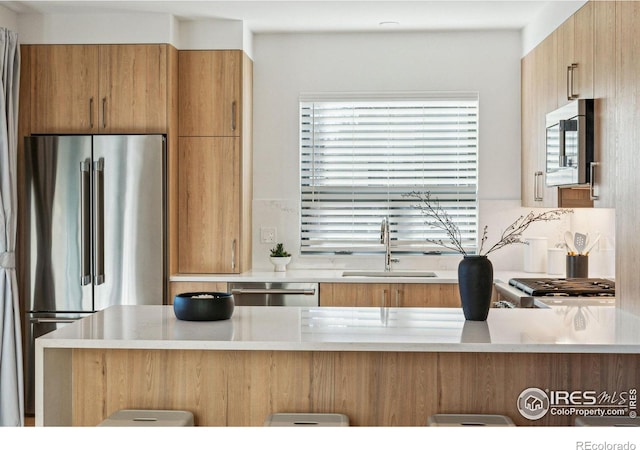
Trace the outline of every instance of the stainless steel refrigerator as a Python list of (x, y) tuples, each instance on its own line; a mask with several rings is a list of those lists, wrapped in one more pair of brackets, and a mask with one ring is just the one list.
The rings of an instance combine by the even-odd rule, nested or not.
[(163, 304), (166, 267), (165, 137), (161, 135), (52, 135), (25, 137), (25, 212), (27, 219), (23, 228), (27, 236), (25, 253), (28, 260), (21, 265), (28, 273), (23, 301), (26, 313), (26, 412), (32, 414), (34, 409), (34, 339), (42, 335), (111, 305)]

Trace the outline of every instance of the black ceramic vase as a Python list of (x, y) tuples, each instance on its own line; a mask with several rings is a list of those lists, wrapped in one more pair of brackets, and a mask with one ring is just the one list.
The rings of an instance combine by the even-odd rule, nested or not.
[(479, 321), (485, 321), (488, 315), (490, 306), (493, 286), (493, 267), (491, 262), (486, 256), (474, 255), (466, 255), (459, 264), (458, 269), (458, 275), (459, 289), (463, 311), (466, 320)]

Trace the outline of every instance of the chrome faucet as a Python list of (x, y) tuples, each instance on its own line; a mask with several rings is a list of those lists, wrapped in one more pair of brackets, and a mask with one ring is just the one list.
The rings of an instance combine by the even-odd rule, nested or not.
[(391, 271), (391, 263), (400, 261), (397, 259), (391, 259), (391, 246), (390, 231), (389, 218), (385, 217), (382, 222), (381, 227), (381, 243), (385, 245), (385, 251), (384, 268), (385, 272)]

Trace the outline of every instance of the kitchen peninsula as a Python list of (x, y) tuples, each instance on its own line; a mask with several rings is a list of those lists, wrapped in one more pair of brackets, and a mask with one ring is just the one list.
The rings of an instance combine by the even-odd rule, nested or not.
[(618, 392), (636, 389), (640, 383), (640, 318), (611, 307), (557, 307), (546, 309), (492, 309), (486, 322), (466, 322), (459, 308), (373, 308), (237, 307), (230, 320), (213, 322), (188, 322), (177, 320), (170, 306), (114, 306), (36, 340), (36, 425), (65, 425), (94, 426), (118, 409), (182, 409), (192, 411), (198, 426), (261, 426), (268, 415), (275, 412), (331, 412), (347, 414), (353, 426), (425, 426), (429, 415), (437, 413), (479, 413), (508, 415), (518, 425), (573, 425), (573, 417), (548, 414), (538, 420), (525, 419), (516, 408), (519, 395), (527, 388), (570, 391), (579, 390)]

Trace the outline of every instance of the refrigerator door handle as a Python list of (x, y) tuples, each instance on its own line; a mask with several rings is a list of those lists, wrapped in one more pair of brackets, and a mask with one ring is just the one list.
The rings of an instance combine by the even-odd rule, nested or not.
[(94, 285), (98, 285), (103, 284), (105, 280), (104, 269), (104, 159), (100, 158), (98, 161), (94, 161), (93, 165), (94, 197), (94, 225), (95, 229), (94, 266)]
[(90, 172), (91, 168), (89, 162), (85, 160), (80, 163), (80, 178), (81, 182), (80, 197), (81, 228), (80, 232), (81, 242), (81, 278), (80, 276), (81, 287), (91, 283), (91, 240), (90, 195)]

